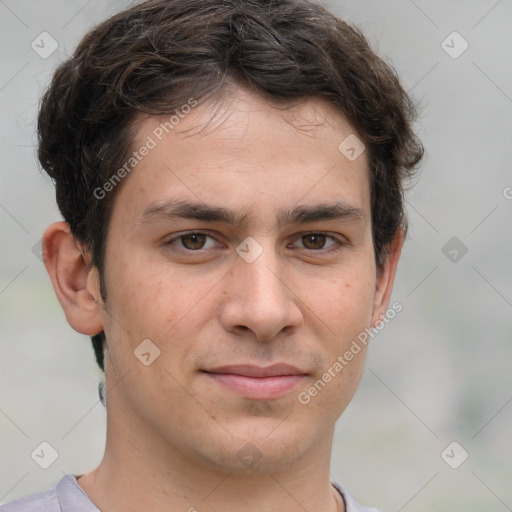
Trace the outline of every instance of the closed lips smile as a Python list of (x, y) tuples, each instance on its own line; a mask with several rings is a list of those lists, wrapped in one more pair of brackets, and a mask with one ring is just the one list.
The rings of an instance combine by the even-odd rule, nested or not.
[(285, 364), (279, 363), (266, 367), (262, 367), (251, 365), (234, 365), (215, 368), (211, 370), (203, 370), (206, 375), (224, 388), (250, 399), (267, 399), (276, 398), (290, 391), (298, 385), (306, 377), (307, 373), (302, 371), (295, 367)]

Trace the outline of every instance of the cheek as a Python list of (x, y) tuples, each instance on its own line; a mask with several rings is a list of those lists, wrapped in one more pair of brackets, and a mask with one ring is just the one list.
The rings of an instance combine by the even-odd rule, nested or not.
[[(174, 268), (160, 259), (155, 261), (133, 251), (129, 262), (119, 262), (117, 266), (112, 268), (108, 301), (115, 322), (110, 322), (112, 329), (119, 331), (120, 324), (124, 342), (134, 347), (146, 338), (153, 340), (162, 350), (162, 361), (166, 355), (164, 350), (172, 340), (190, 339), (190, 334), (199, 332), (206, 320), (216, 318), (212, 299), (215, 295), (215, 288), (223, 274), (212, 272), (199, 272), (198, 268)], [(175, 355), (181, 350), (186, 350), (186, 346), (178, 341), (173, 348)]]
[(323, 394), (322, 399), (318, 403), (324, 402), (324, 407), (333, 407), (333, 411), (341, 412), (352, 396), (357, 386), (364, 365), (367, 346), (357, 338), (370, 326), (373, 307), (374, 282), (368, 278), (369, 272), (358, 272), (354, 270), (344, 278), (334, 278), (315, 288), (314, 295), (310, 295), (312, 315), (311, 320), (317, 327), (317, 336), (322, 340), (323, 357), (322, 372), (331, 372), (331, 375), (325, 373), (316, 376), (325, 382), (329, 381), (329, 390)]
[[(134, 247), (124, 253), (129, 254), (129, 258), (122, 256), (116, 260), (111, 259), (109, 270), (109, 285), (108, 296), (110, 308), (126, 321), (135, 324), (139, 322), (144, 323), (145, 319), (160, 313), (163, 295), (172, 295), (174, 287), (172, 286), (175, 280), (173, 276), (166, 275), (161, 266), (145, 257), (144, 252)], [(112, 254), (115, 250), (112, 244)]]
[(336, 334), (343, 333), (341, 338), (346, 339), (349, 335), (370, 325), (373, 308), (373, 299), (375, 282), (368, 278), (369, 272), (353, 272), (344, 277), (333, 278), (323, 281), (319, 280), (308, 294), (304, 303)]
[(159, 347), (160, 328), (157, 321), (163, 310), (159, 301), (165, 287), (165, 280), (156, 274), (151, 264), (143, 262), (135, 247), (125, 251), (116, 250), (119, 246), (112, 241), (109, 247), (109, 255), (105, 269), (107, 292), (106, 310), (104, 314), (104, 326), (112, 356), (119, 365), (128, 366), (137, 365), (138, 361), (133, 357), (133, 351), (146, 339), (152, 340)]
[(370, 284), (361, 280), (356, 282), (341, 279), (332, 283), (330, 290), (324, 289), (318, 293), (318, 309), (314, 312), (322, 321), (312, 318), (311, 322), (316, 322), (321, 340), (323, 364), (321, 369), (311, 382), (311, 387), (305, 390), (307, 395), (315, 396), (311, 401), (312, 406), (316, 408), (318, 414), (324, 414), (334, 422), (341, 414), (353, 397), (362, 373), (366, 357), (367, 345), (360, 342), (360, 336), (370, 325), (373, 306), (372, 300), (373, 296)]

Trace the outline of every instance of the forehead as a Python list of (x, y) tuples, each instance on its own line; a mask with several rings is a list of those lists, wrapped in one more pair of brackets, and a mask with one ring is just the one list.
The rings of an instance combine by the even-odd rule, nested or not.
[[(262, 97), (240, 86), (219, 97), (219, 101), (211, 101), (195, 106), (199, 103), (192, 97), (172, 113), (159, 116), (150, 116), (140, 113), (135, 117), (133, 125), (133, 142), (135, 146), (144, 143), (144, 138), (150, 133), (158, 143), (170, 135), (184, 139), (195, 137), (204, 142), (216, 138), (216, 146), (221, 138), (238, 142), (237, 146), (230, 144), (230, 150), (247, 149), (243, 144), (244, 139), (251, 138), (266, 139), (270, 146), (279, 145), (281, 138), (275, 138), (276, 131), (282, 136), (286, 135), (292, 140), (307, 137), (312, 146), (317, 146), (322, 143), (336, 146), (349, 136), (357, 136), (356, 131), (339, 111), (325, 99), (313, 97), (289, 100)], [(264, 125), (268, 126), (269, 130), (260, 131)]]
[(356, 160), (344, 154), (344, 142), (358, 136), (352, 126), (326, 101), (316, 97), (293, 102), (271, 102), (243, 89), (237, 89), (236, 93), (219, 102), (200, 105), (191, 101), (173, 114), (158, 116), (139, 115), (133, 125), (132, 151), (144, 154), (130, 175), (121, 192), (132, 208), (141, 211), (151, 203), (169, 198), (185, 197), (191, 200), (224, 205), (249, 211), (251, 205), (270, 212), (276, 209), (276, 205), (289, 208), (301, 201), (328, 202), (345, 201), (363, 209), (369, 206), (369, 185), (367, 159), (364, 150)]

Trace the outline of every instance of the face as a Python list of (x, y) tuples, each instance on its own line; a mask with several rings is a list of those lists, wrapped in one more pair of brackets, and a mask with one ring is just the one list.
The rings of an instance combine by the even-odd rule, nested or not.
[(386, 308), (379, 287), (372, 242), (369, 181), (366, 154), (352, 161), (341, 153), (337, 146), (355, 131), (322, 100), (312, 100), (290, 109), (276, 108), (240, 88), (204, 129), (212, 111), (202, 105), (192, 109), (169, 134), (156, 138), (162, 118), (138, 118), (133, 148), (141, 148), (151, 137), (156, 143), (125, 179), (114, 201), (107, 243), (104, 271), (107, 299), (101, 318), (108, 342), (105, 358), (107, 381), (118, 382), (106, 399), (119, 421), (184, 457), (209, 466), (244, 472), (246, 456), (252, 457), (252, 469), (274, 470), (294, 463), (329, 436), (335, 422), (354, 394), (363, 366), (366, 348), (363, 344), (348, 362), (345, 356), (360, 333), (376, 321)]

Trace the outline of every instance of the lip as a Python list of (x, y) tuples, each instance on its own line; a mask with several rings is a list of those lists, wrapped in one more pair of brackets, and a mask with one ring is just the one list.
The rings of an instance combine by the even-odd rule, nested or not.
[(307, 373), (291, 365), (284, 363), (276, 363), (266, 367), (262, 367), (255, 365), (246, 364), (238, 365), (228, 365), (208, 370), (203, 370), (208, 373), (221, 374), (231, 374), (249, 377), (272, 377), (279, 376), (304, 375)]
[(265, 367), (261, 367), (253, 365), (232, 365), (220, 367), (209, 370), (202, 370), (206, 375), (220, 385), (235, 393), (251, 399), (270, 399), (280, 397), (293, 389), (306, 377), (307, 373), (293, 366), (283, 363), (278, 363)]

